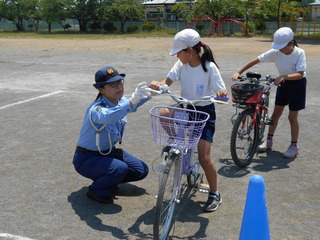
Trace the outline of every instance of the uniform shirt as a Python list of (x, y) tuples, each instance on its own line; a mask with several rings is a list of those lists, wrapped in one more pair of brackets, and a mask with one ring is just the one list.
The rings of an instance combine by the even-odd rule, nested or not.
[[(196, 67), (192, 67), (189, 63), (185, 64), (178, 60), (170, 71), (167, 76), (169, 78), (173, 81), (180, 81), (181, 87), (181, 96), (189, 100), (193, 100), (198, 99), (204, 96), (210, 96), (222, 90), (226, 90), (225, 84), (221, 77), (220, 73), (216, 65), (212, 62), (208, 61), (206, 62), (207, 72), (204, 71), (201, 64)], [(201, 103), (197, 106), (204, 106), (212, 103)]]
[(306, 59), (304, 50), (300, 48), (296, 47), (295, 46), (293, 52), (289, 55), (284, 54), (277, 50), (272, 49), (258, 56), (258, 59), (262, 62), (274, 62), (277, 68), (280, 75), (287, 75), (299, 72), (299, 71), (303, 71), (304, 73), (304, 77), (306, 77), (306, 72), (305, 74), (306, 66)]
[[(95, 101), (90, 105), (86, 111), (79, 138), (77, 145), (86, 149), (94, 151), (98, 151), (98, 147), (96, 145), (96, 131), (92, 125), (90, 121), (91, 116), (92, 121), (98, 129), (105, 124), (107, 124), (105, 128), (101, 131), (100, 136), (100, 147), (101, 151), (106, 151), (113, 147), (117, 142), (121, 140), (122, 136), (127, 120), (126, 115), (131, 112), (135, 112), (139, 106), (146, 102), (149, 98), (142, 100), (132, 108), (130, 104), (129, 99), (130, 98), (124, 97), (118, 100), (118, 104), (114, 104), (102, 96)], [(111, 144), (109, 141), (108, 133), (110, 133), (111, 139)], [(90, 117), (90, 111), (93, 106), (92, 112)]]

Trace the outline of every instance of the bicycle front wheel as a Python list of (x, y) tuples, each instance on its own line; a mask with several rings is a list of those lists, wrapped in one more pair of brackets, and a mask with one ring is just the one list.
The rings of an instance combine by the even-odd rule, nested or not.
[(180, 185), (179, 184), (180, 166), (181, 158), (176, 154), (172, 154), (168, 158), (166, 166), (160, 182), (157, 199), (156, 205), (155, 216), (155, 220), (153, 230), (153, 235), (155, 240), (162, 240), (166, 239), (171, 229), (174, 211), (175, 209), (176, 201), (178, 197)]
[(190, 173), (187, 173), (187, 182), (189, 187), (194, 187), (196, 184), (200, 176), (199, 172), (200, 168), (199, 160), (198, 159), (198, 155), (197, 151), (194, 150), (196, 149), (189, 149), (188, 152), (187, 156), (186, 156), (190, 162), (189, 165), (190, 169)]
[(252, 129), (253, 111), (249, 110), (245, 110), (239, 114), (234, 124), (232, 131), (230, 144), (230, 148), (232, 159), (236, 165), (242, 168), (250, 164), (252, 160), (254, 154), (258, 143), (258, 136), (259, 130), (257, 122)]

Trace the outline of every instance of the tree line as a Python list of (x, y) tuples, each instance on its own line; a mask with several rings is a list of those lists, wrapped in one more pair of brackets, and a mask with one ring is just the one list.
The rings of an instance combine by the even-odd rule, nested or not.
[[(0, 18), (9, 20), (14, 23), (18, 31), (22, 31), (25, 29), (24, 22), (32, 20), (37, 32), (40, 21), (45, 21), (48, 25), (48, 31), (51, 32), (51, 27), (52, 23), (57, 22), (63, 26), (68, 28), (67, 19), (75, 19), (78, 21), (80, 32), (87, 32), (88, 28), (88, 23), (98, 23), (105, 22), (109, 23), (116, 22), (120, 22), (120, 31), (123, 32), (125, 23), (129, 21), (147, 21), (147, 14), (144, 6), (140, 0), (13, 0), (0, 0)], [(309, 3), (314, 2), (314, 0), (299, 0), (295, 1), (285, 0), (198, 0), (194, 2), (186, 0), (179, 2), (173, 7), (172, 11), (187, 22), (197, 17), (206, 15), (217, 21), (226, 18), (239, 18), (252, 21), (257, 25), (263, 25), (265, 21), (277, 20), (280, 7), (307, 7)], [(164, 11), (160, 7), (159, 12)]]

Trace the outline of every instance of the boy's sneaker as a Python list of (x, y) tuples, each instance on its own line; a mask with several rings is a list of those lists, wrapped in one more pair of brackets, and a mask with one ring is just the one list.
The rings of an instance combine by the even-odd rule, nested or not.
[(284, 154), (283, 152), (283, 157), (286, 158), (294, 158), (298, 155), (299, 149), (298, 145), (295, 143), (291, 143), (291, 144), (288, 149)]
[(270, 150), (272, 149), (273, 141), (268, 139), (266, 140), (261, 144), (257, 147), (257, 150), (260, 152), (267, 152), (265, 151)]
[(212, 212), (218, 209), (219, 205), (222, 203), (222, 199), (220, 193), (209, 193), (209, 196), (207, 201), (204, 207), (204, 211), (211, 212)]

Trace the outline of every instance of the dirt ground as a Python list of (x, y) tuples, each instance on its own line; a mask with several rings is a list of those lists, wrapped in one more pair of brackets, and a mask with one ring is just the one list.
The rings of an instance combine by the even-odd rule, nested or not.
[[(172, 41), (171, 38), (136, 38), (114, 39), (95, 40), (81, 39), (70, 40), (66, 39), (0, 39), (0, 44), (3, 44), (9, 47), (25, 48), (29, 49), (50, 50), (58, 49), (65, 50), (93, 50), (117, 52), (137, 53), (157, 53), (162, 54), (169, 53), (172, 45)], [(221, 37), (219, 38), (202, 38), (202, 41), (210, 46), (214, 52), (215, 55), (220, 56), (221, 54), (234, 55), (256, 55), (271, 48), (272, 39), (267, 37), (237, 38), (225, 38)], [(320, 45), (320, 40), (299, 40), (300, 47), (305, 50), (307, 57), (311, 57), (320, 56), (320, 48), (314, 45)], [(270, 41), (270, 45), (265, 43)]]
[[(120, 185), (114, 205), (102, 205), (86, 198), (87, 187), (92, 182), (76, 173), (72, 164), (73, 155), (86, 108), (95, 98), (97, 93), (93, 86), (95, 71), (107, 65), (112, 65), (122, 73), (126, 73), (125, 86), (125, 95), (129, 97), (140, 82), (163, 79), (177, 59), (169, 55), (173, 38), (138, 38), (91, 40), (78, 39), (72, 40), (50, 39), (3, 39), (0, 34), (0, 180), (1, 184), (0, 205), (0, 239), (34, 240), (101, 240), (110, 239), (141, 240), (152, 239), (154, 213), (159, 177), (153, 169), (154, 164), (159, 158), (161, 147), (152, 142), (149, 112), (152, 106), (173, 104), (171, 98), (165, 95), (154, 97), (135, 112), (128, 115), (128, 122), (121, 147), (146, 162), (150, 170), (149, 175), (142, 181)], [(218, 170), (218, 184), (223, 200), (221, 207), (214, 213), (204, 213), (201, 209), (206, 200), (207, 196), (192, 189), (184, 189), (182, 198), (176, 209), (174, 223), (169, 239), (235, 240), (239, 238), (249, 178), (255, 174), (261, 175), (265, 182), (271, 240), (313, 240), (319, 238), (320, 192), (319, 170), (320, 166), (319, 106), (320, 74), (319, 60), (320, 52), (320, 41), (299, 40), (299, 46), (307, 52), (307, 108), (299, 113), (300, 129), (300, 151), (297, 159), (284, 159), (281, 155), (291, 142), (287, 108), (279, 122), (273, 150), (266, 153), (255, 155), (253, 161), (248, 167), (241, 169), (234, 165), (230, 153), (231, 117), (236, 113), (232, 104), (216, 106), (217, 116), (217, 125), (212, 148), (212, 157)], [(272, 38), (202, 38), (203, 42), (209, 45), (213, 51), (228, 91), (233, 83), (229, 77), (245, 63), (271, 47)], [(274, 76), (278, 73), (273, 64), (258, 64), (251, 70)], [(271, 110), (274, 102), (275, 87), (271, 88), (270, 103)], [(179, 84), (174, 84), (170, 90), (179, 95)]]

